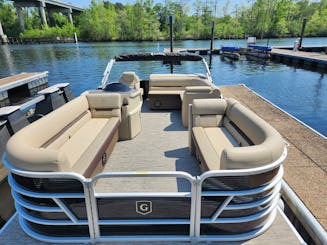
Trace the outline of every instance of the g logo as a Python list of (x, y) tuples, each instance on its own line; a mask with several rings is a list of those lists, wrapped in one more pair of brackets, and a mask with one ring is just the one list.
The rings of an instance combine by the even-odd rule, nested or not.
[(150, 201), (136, 201), (136, 212), (140, 214), (145, 215), (152, 213), (152, 202)]

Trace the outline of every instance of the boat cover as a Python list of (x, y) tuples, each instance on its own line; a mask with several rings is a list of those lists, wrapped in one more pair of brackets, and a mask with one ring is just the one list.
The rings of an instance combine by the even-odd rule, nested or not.
[(240, 48), (235, 46), (222, 46), (221, 49), (221, 51), (234, 52), (239, 51)]
[(257, 50), (266, 51), (270, 51), (273, 49), (271, 47), (265, 46), (250, 45), (247, 46), (250, 48), (252, 48)]
[(132, 54), (119, 55), (114, 58), (117, 61), (200, 61), (203, 59), (201, 55), (190, 53), (130, 53)]

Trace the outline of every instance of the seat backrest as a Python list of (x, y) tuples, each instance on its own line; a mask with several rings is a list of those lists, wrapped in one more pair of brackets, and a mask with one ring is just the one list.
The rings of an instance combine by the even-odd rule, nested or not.
[(196, 86), (186, 87), (183, 96), (181, 109), (182, 117), (182, 122), (184, 127), (188, 127), (188, 108), (190, 104), (192, 104), (195, 99), (196, 99), (217, 98), (215, 99), (221, 98), (221, 94), (219, 89), (215, 86), (211, 86)]
[(121, 112), (122, 102), (121, 95), (118, 93), (85, 93), (86, 97), (88, 101), (89, 107), (93, 118), (106, 118), (117, 117), (121, 118)]
[(140, 80), (136, 73), (131, 71), (127, 71), (127, 72), (122, 73), (121, 78), (120, 76), (119, 82), (125, 84), (129, 86), (129, 88), (134, 89), (140, 89)]
[(209, 81), (204, 77), (200, 75), (194, 74), (151, 74), (149, 80), (149, 86), (152, 87), (160, 86), (167, 87), (177, 87), (196, 86), (206, 86), (210, 85)]
[(227, 106), (227, 102), (223, 99), (194, 99), (193, 101), (192, 112), (192, 121), (193, 127), (217, 127), (222, 126), (222, 122)]
[[(241, 131), (245, 135), (256, 145), (260, 144), (267, 138), (269, 133), (271, 129), (270, 125), (268, 124), (256, 114), (252, 111), (244, 106), (233, 99), (227, 99), (227, 107), (226, 114), (227, 118), (231, 121), (235, 128)], [(228, 127), (229, 132), (230, 131)], [(228, 125), (223, 125), (226, 126)]]

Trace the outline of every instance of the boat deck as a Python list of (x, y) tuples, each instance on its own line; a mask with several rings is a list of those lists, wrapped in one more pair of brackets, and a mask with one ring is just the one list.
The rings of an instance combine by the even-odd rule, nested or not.
[[(186, 171), (192, 174), (197, 174), (200, 172), (196, 160), (189, 154), (188, 147), (188, 133), (186, 129), (182, 127), (180, 111), (149, 111), (145, 102), (142, 109), (142, 124), (143, 130), (135, 139), (131, 140), (118, 142), (105, 167), (105, 171), (172, 171), (177, 170), (182, 171)], [(181, 191), (186, 188), (183, 182), (179, 182), (173, 179), (162, 181), (155, 180), (155, 184), (147, 179), (134, 180), (118, 179), (117, 183), (99, 182), (97, 185), (97, 191), (100, 192), (105, 189), (113, 191), (117, 188), (121, 191), (136, 191), (142, 187), (142, 192), (151, 191)], [(288, 222), (284, 215), (279, 211), (273, 224), (268, 231), (254, 239), (242, 243), (238, 242), (227, 244), (301, 244), (303, 242), (294, 229)], [(31, 238), (25, 234), (18, 224), (18, 218), (16, 214), (0, 232), (0, 240), (5, 244), (15, 244), (24, 242), (30, 244), (45, 244)], [(151, 242), (151, 244), (163, 244), (163, 242)], [(144, 244), (144, 242), (134, 242), (131, 244)], [(176, 242), (167, 242), (166, 244), (176, 244)], [(179, 244), (188, 244), (182, 242)]]
[(244, 104), (273, 126), (285, 138), (289, 144), (288, 151), (288, 156), (283, 164), (284, 168), (284, 179), (324, 228), (326, 231), (327, 225), (327, 189), (325, 188), (327, 185), (327, 139), (316, 133), (308, 127), (304, 125), (300, 122), (274, 106), (243, 85), (237, 85), (233, 86), (225, 86), (219, 87), (222, 93), (226, 97), (232, 97)]
[[(181, 122), (180, 111), (157, 111), (149, 110), (144, 102), (142, 110), (142, 131), (137, 137), (132, 140), (122, 141), (118, 142), (105, 167), (104, 171), (116, 172), (135, 171), (141, 172), (146, 171), (184, 171), (194, 175), (200, 175), (200, 170), (196, 159), (190, 155), (188, 147), (188, 133), (187, 129), (183, 127)], [(162, 192), (162, 191), (173, 192), (189, 190), (188, 185), (183, 181), (178, 181), (174, 178), (166, 178), (164, 182), (160, 179), (138, 178), (130, 182), (125, 179), (110, 181), (106, 180), (97, 184), (97, 191), (114, 191), (119, 190), (120, 192), (139, 191), (145, 192), (149, 191)]]
[[(241, 244), (246, 245), (264, 244), (267, 245), (284, 244), (293, 245), (304, 244), (303, 240), (298, 235), (287, 219), (282, 212), (278, 209), (277, 215), (274, 222), (270, 228), (263, 234), (255, 238), (248, 241), (242, 242), (210, 242), (210, 244), (218, 244), (222, 245), (233, 244), (237, 245)], [(0, 239), (3, 244), (18, 244), (23, 243), (36, 245), (40, 245), (49, 244), (44, 242), (38, 241), (28, 236), (24, 232), (20, 227), (18, 220), (18, 216), (16, 213), (4, 228), (0, 232)], [(146, 242), (115, 242), (105, 243), (101, 242), (96, 244), (131, 244), (135, 245), (144, 244), (163, 244), (167, 245), (180, 244), (191, 244), (188, 242)], [(199, 244), (208, 244), (206, 241)]]

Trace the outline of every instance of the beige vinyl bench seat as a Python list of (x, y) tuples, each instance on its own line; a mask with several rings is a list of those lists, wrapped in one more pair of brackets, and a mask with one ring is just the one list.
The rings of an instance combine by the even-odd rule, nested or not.
[(82, 173), (87, 173), (83, 175), (90, 175), (92, 170), (98, 163), (110, 142), (107, 142), (111, 140), (117, 141), (117, 135), (115, 139), (114, 135), (117, 131), (119, 126), (119, 118), (104, 119), (100, 118), (95, 118), (90, 120), (71, 137), (66, 143), (59, 148), (67, 157), (69, 163), (76, 163), (71, 166), (73, 172)]
[(195, 99), (192, 105), (189, 130), (190, 134), (190, 151), (195, 154), (200, 163), (201, 171), (217, 170), (248, 169), (263, 166), (278, 160), (283, 154), (285, 145), (284, 140), (278, 132), (266, 122), (249, 109), (233, 99)]
[(200, 152), (206, 154), (201, 154), (208, 170), (213, 169), (211, 170), (217, 169), (217, 157), (219, 160), (224, 149), (230, 149), (238, 146), (238, 143), (228, 132), (226, 128), (216, 127), (210, 127), (206, 128), (200, 127), (194, 127), (192, 131), (193, 135), (196, 140), (196, 144)]
[(150, 109), (181, 109), (182, 105), (183, 94), (187, 87), (198, 86), (206, 86), (211, 87), (211, 82), (207, 78), (202, 75), (196, 74), (152, 74), (149, 79), (149, 83), (148, 104)]
[(118, 139), (118, 135), (121, 118), (122, 99), (119, 93), (87, 93), (78, 97), (56, 110), (37, 121), (24, 128), (13, 136), (9, 141), (7, 145), (7, 159), (11, 164), (20, 169), (32, 171), (51, 171), (74, 172), (89, 177), (95, 173), (100, 171)]

